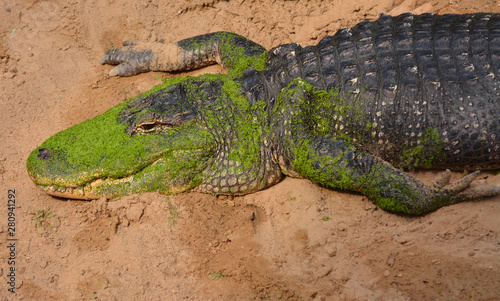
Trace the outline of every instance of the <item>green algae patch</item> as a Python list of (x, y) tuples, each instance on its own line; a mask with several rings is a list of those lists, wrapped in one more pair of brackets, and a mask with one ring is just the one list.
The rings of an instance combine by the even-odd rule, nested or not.
[(236, 76), (240, 76), (245, 70), (249, 69), (254, 68), (259, 71), (264, 70), (266, 65), (268, 61), (267, 54), (263, 53), (258, 56), (254, 57), (249, 57), (244, 55), (244, 49), (238, 48), (233, 50), (233, 55), (229, 57), (240, 58), (229, 62), (231, 73)]
[[(334, 136), (343, 139), (348, 142), (352, 143), (366, 140), (366, 133), (374, 127), (373, 123), (368, 120), (367, 108), (362, 105), (358, 104), (347, 103), (344, 96), (340, 93), (338, 88), (333, 88), (328, 91), (318, 89), (303, 79), (299, 78), (292, 81), (279, 95), (273, 111), (274, 114), (281, 115), (280, 110), (286, 110), (292, 112), (291, 116), (287, 117), (292, 118), (295, 125), (300, 126), (306, 131), (315, 136)], [(359, 132), (346, 134), (346, 127), (356, 128)]]
[[(314, 135), (329, 135), (331, 132), (331, 113), (339, 111), (339, 113), (344, 110), (344, 106), (340, 103), (341, 101), (338, 94), (333, 91), (329, 92), (321, 90), (318, 90), (313, 86), (305, 81), (300, 79), (292, 82), (292, 84), (298, 83), (300, 87), (288, 92), (292, 98), (297, 97), (295, 93), (299, 93), (297, 103), (299, 110), (297, 113), (299, 115), (304, 117), (296, 121), (302, 124)], [(297, 91), (297, 89), (303, 89), (303, 91)]]
[(295, 153), (295, 158), (293, 164), (299, 174), (318, 184), (331, 188), (345, 190), (353, 190), (354, 184), (353, 176), (346, 167), (346, 163), (343, 157), (320, 156), (317, 151), (312, 148), (311, 141), (304, 141)]
[(134, 97), (127, 101), (128, 102), (133, 99), (137, 97), (145, 97), (158, 91), (163, 90), (173, 85), (178, 84), (184, 84), (187, 88), (192, 89), (193, 87), (192, 83), (196, 81), (210, 81), (221, 80), (227, 77), (227, 74), (200, 74), (202, 75), (194, 76), (188, 75), (184, 77), (178, 77), (172, 78), (162, 79), (163, 83), (155, 86), (149, 90), (138, 95)]
[(444, 143), (438, 132), (435, 128), (428, 128), (423, 137), (419, 140), (419, 144), (417, 146), (407, 149), (402, 150), (398, 166), (403, 169), (412, 169), (421, 167), (432, 168), (437, 162), (445, 160), (446, 156), (443, 150)]
[(267, 110), (267, 104), (261, 101), (251, 105), (241, 92), (241, 85), (231, 78), (227, 78), (224, 82), (222, 89), (224, 101), (229, 106), (233, 105), (231, 113), (233, 117), (230, 121), (232, 124), (227, 127), (232, 128), (235, 133), (227, 133), (234, 138), (231, 144), (231, 151), (228, 159), (242, 163), (243, 167), (248, 170), (261, 163), (262, 136), (269, 131), (265, 127), (266, 114)]
[[(27, 161), (27, 168), (30, 175), (36, 184), (43, 185), (52, 185), (66, 187), (78, 187), (95, 182), (93, 188), (97, 189), (98, 184), (107, 189), (124, 192), (128, 190), (122, 187), (135, 185), (134, 191), (143, 191), (158, 190), (161, 186), (150, 186), (165, 184), (166, 181), (157, 181), (161, 176), (168, 181), (168, 175), (180, 174), (180, 170), (193, 165), (192, 159), (189, 163), (180, 164), (181, 160), (172, 161), (162, 160), (169, 163), (157, 164), (167, 153), (177, 150), (183, 150), (183, 157), (188, 157), (196, 160), (207, 153), (198, 151), (210, 149), (209, 137), (204, 130), (196, 127), (192, 123), (158, 135), (131, 135), (125, 132), (127, 125), (118, 121), (120, 112), (133, 98), (100, 115), (76, 125), (54, 135), (32, 152)], [(174, 81), (156, 87), (140, 96), (147, 95), (180, 81)], [(125, 179), (131, 175), (137, 175), (134, 184), (127, 183)], [(38, 159), (40, 149), (47, 149), (45, 159)], [(191, 181), (198, 182), (200, 180), (185, 176)], [(200, 169), (190, 169), (196, 173)], [(113, 184), (117, 187), (110, 188)]]
[(188, 190), (199, 185), (201, 181), (202, 170), (205, 168), (207, 159), (206, 153), (202, 150), (178, 150), (174, 151), (169, 151), (162, 155), (157, 161), (134, 174), (128, 177), (114, 181), (107, 181), (92, 183), (91, 186), (93, 194), (116, 197), (129, 194), (156, 191), (165, 194), (173, 194)]
[[(370, 167), (370, 173), (363, 173), (352, 166), (347, 158), (349, 151), (349, 145), (343, 145), (348, 148), (339, 148), (337, 153), (322, 153), (314, 149), (308, 141), (305, 141), (298, 149), (295, 153), (295, 160), (292, 162), (299, 174), (309, 179), (314, 182), (326, 187), (336, 189), (360, 192), (370, 198), (377, 206), (386, 211), (417, 215), (423, 214), (429, 212), (429, 208), (419, 208), (416, 203), (420, 202), (420, 198), (411, 183), (405, 180), (404, 176), (394, 172), (394, 170), (382, 163), (376, 163)], [(395, 194), (391, 197), (386, 195)]]
[[(360, 175), (356, 180), (356, 190), (369, 197), (370, 200), (380, 208), (389, 212), (402, 213), (414, 215), (423, 214), (415, 209), (414, 203), (420, 199), (411, 183), (406, 180), (403, 175), (396, 172), (393, 169), (382, 163), (376, 163), (370, 167), (371, 173)], [(405, 204), (412, 204), (411, 208)]]
[(242, 114), (247, 112), (250, 106), (250, 105), (246, 97), (242, 94), (241, 89), (241, 85), (235, 81), (231, 78), (227, 78), (224, 82), (222, 89), (222, 91), (226, 93), (227, 99), (224, 101), (228, 104), (233, 103), (234, 105)]
[(229, 73), (235, 77), (239, 77), (246, 69), (254, 68), (260, 71), (264, 70), (268, 60), (267, 51), (261, 46), (247, 39), (240, 35), (234, 33), (221, 31), (180, 41), (178, 45), (185, 50), (193, 52), (210, 54), (212, 56), (219, 55), (223, 65)]
[[(117, 119), (118, 114), (125, 104), (125, 102), (92, 119), (85, 121), (55, 135), (45, 141), (40, 147), (33, 151), (28, 160), (27, 165), (29, 170), (38, 175), (40, 185), (47, 181), (60, 185), (70, 184), (81, 185), (99, 177), (104, 170), (115, 170), (115, 177), (123, 176), (128, 173), (132, 165), (137, 165), (137, 159), (143, 156), (134, 157), (141, 153), (140, 143), (130, 143), (130, 136), (125, 133), (125, 126), (118, 124)], [(37, 159), (38, 149), (47, 148), (50, 153), (50, 158), (46, 160)], [(110, 152), (115, 154), (111, 157), (116, 161), (113, 167), (109, 166)], [(126, 145), (128, 155), (122, 156), (121, 151)]]
[(395, 213), (403, 213), (411, 215), (420, 215), (427, 212), (421, 211), (423, 212), (413, 210), (409, 208), (400, 202), (399, 202), (392, 198), (382, 197), (379, 195), (374, 198), (370, 198), (373, 202), (375, 204), (380, 208), (386, 211), (387, 211)]
[(395, 169), (388, 164), (356, 150), (352, 144), (334, 137), (320, 137), (322, 138), (298, 139), (295, 144), (290, 140), (290, 147), (293, 151), (292, 156), (292, 165), (299, 175), (328, 188), (360, 192), (368, 197), (379, 207), (387, 211), (416, 215), (423, 214), (441, 207), (429, 208), (429, 204), (420, 195), (418, 185), (412, 178), (403, 172)]

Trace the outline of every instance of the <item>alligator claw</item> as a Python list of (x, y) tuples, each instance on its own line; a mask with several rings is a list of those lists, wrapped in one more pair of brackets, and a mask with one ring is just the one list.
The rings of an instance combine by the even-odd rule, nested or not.
[(500, 185), (484, 184), (480, 184), (478, 185), (470, 185), (467, 189), (456, 195), (451, 198), (451, 204), (467, 201), (480, 198), (485, 197), (495, 196), (500, 194)]
[(442, 173), (437, 177), (436, 178), (431, 186), (431, 188), (436, 189), (436, 190), (442, 188), (448, 184), (451, 178), (451, 171), (448, 169), (446, 169), (445, 172)]
[(136, 75), (142, 72), (148, 71), (150, 71), (143, 68), (137, 64), (128, 62), (120, 64), (109, 72), (109, 76), (131, 76)]
[(99, 62), (102, 64), (119, 65), (115, 68), (109, 72), (109, 76), (132, 76), (144, 72), (151, 71), (151, 67), (155, 59), (155, 55), (148, 45), (152, 44), (147, 42), (132, 40), (123, 42), (123, 47), (121, 47), (107, 50), (104, 57), (101, 58)]
[(121, 72), (120, 71), (118, 67), (116, 68), (115, 68), (110, 71), (109, 71), (108, 75), (111, 76), (116, 76), (120, 75)]
[(436, 178), (431, 186), (431, 192), (437, 200), (444, 196), (447, 200), (447, 205), (480, 198), (483, 197), (494, 196), (500, 194), (500, 185), (482, 184), (477, 184), (471, 185), (472, 181), (480, 174), (480, 171), (476, 171), (449, 185), (449, 181), (451, 177), (451, 172), (447, 170)]
[(461, 192), (470, 186), (471, 182), (479, 175), (480, 171), (476, 171), (472, 173), (455, 182), (450, 185), (448, 189), (446, 189), (450, 195), (454, 195), (459, 193)]

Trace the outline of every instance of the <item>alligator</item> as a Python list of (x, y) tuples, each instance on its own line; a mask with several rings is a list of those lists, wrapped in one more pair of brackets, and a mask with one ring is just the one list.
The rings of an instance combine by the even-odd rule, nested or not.
[[(228, 73), (173, 78), (97, 116), (54, 135), (32, 152), (27, 161), (27, 169), (32, 180), (49, 194), (58, 197), (83, 199), (110, 198), (137, 193), (155, 191), (166, 194), (195, 191), (217, 195), (242, 195), (268, 188), (287, 176), (305, 178), (324, 187), (361, 193), (382, 209), (392, 212), (417, 215), (428, 213), (446, 205), (500, 194), (500, 186), (474, 180), (481, 170), (500, 169), (500, 89), (500, 14), (486, 13), (457, 15), (413, 14), (408, 13), (393, 17), (383, 14), (376, 20), (366, 20), (321, 39), (317, 45), (304, 47), (294, 43), (277, 46), (269, 51), (260, 45), (234, 33), (214, 32), (170, 43), (135, 41), (127, 41), (120, 47), (108, 50), (99, 63), (117, 65), (108, 74), (112, 76), (129, 76), (148, 71), (175, 71), (190, 70), (217, 63), (224, 67)], [(446, 170), (427, 185), (407, 172), (419, 168)], [(466, 175), (454, 182), (450, 182), (451, 170), (462, 170)]]

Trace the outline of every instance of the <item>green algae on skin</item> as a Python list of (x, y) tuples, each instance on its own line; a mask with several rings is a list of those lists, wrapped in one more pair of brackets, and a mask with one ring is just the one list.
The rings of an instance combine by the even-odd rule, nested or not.
[[(38, 148), (33, 151), (29, 157), (27, 163), (28, 170), (32, 176), (37, 175), (33, 180), (40, 185), (56, 185), (65, 187), (69, 186), (74, 187), (85, 185), (97, 180), (115, 180), (125, 178), (130, 175), (138, 173), (160, 159), (169, 151), (180, 149), (187, 153), (206, 148), (208, 138), (204, 130), (190, 126), (181, 126), (177, 129), (158, 135), (131, 135), (125, 132), (126, 126), (117, 121), (121, 110), (136, 97), (110, 109), (103, 114), (85, 121), (55, 135), (48, 139)], [(140, 95), (144, 97), (154, 92), (187, 79), (177, 80), (177, 79), (155, 87), (149, 91)], [(47, 161), (37, 159), (39, 149), (46, 148), (50, 150), (50, 157)], [(188, 166), (183, 165), (177, 166), (172, 163), (166, 167), (163, 163), (165, 171), (175, 172)], [(191, 172), (196, 172), (200, 169), (196, 169)]]
[[(103, 195), (109, 195), (115, 197), (129, 194), (156, 191), (165, 194), (173, 194), (190, 189), (197, 186), (201, 181), (200, 177), (207, 161), (200, 158), (206, 158), (205, 154), (195, 154), (191, 151), (173, 151), (165, 154), (159, 159), (139, 172), (129, 177), (116, 181), (107, 183), (107, 182), (91, 184), (94, 194)], [(194, 152), (203, 152), (200, 150), (195, 150)]]
[(402, 175), (394, 174), (394, 170), (382, 162), (374, 164), (370, 168), (370, 173), (361, 174), (351, 167), (346, 157), (347, 153), (355, 149), (350, 149), (349, 144), (345, 144), (342, 149), (335, 158), (329, 155), (323, 156), (316, 150), (311, 147), (311, 141), (306, 141), (296, 150), (293, 164), (300, 175), (305, 177), (314, 182), (329, 188), (351, 191), (357, 191), (367, 196), (379, 207), (384, 210), (415, 215), (419, 215), (428, 212), (429, 208), (407, 207), (400, 199), (384, 196), (389, 192), (395, 192), (405, 199), (419, 200), (420, 196), (416, 192), (414, 188)]
[[(195, 187), (204, 181), (208, 173), (219, 167), (207, 168), (214, 157), (213, 133), (209, 134), (207, 128), (215, 126), (213, 130), (221, 131), (219, 137), (225, 137), (230, 145), (228, 156), (234, 166), (226, 167), (234, 174), (246, 174), (251, 177), (257, 176), (261, 162), (261, 149), (264, 133), (269, 133), (269, 129), (263, 127), (268, 105), (263, 100), (251, 105), (243, 95), (241, 85), (233, 76), (225, 74), (212, 75), (206, 74), (196, 77), (175, 78), (155, 87), (139, 96), (144, 98), (151, 94), (178, 84), (190, 97), (189, 101), (203, 105), (203, 111), (197, 119), (165, 131), (159, 131), (152, 135), (131, 135), (126, 132), (127, 125), (120, 122), (120, 113), (134, 101), (135, 97), (109, 110), (103, 114), (74, 126), (51, 137), (32, 153), (27, 164), (31, 174), (37, 176), (33, 180), (40, 185), (52, 185), (56, 187), (78, 187), (85, 186), (85, 194), (100, 195), (111, 197), (148, 191), (157, 191), (168, 194), (188, 190)], [(200, 83), (221, 81), (221, 88), (216, 101), (204, 104)], [(135, 111), (136, 120), (146, 121), (159, 112), (148, 110), (142, 111), (141, 107), (133, 105), (129, 110)], [(40, 148), (47, 148), (51, 151), (49, 160), (36, 159)], [(221, 114), (232, 118), (220, 118)]]
[(402, 150), (400, 160), (399, 167), (405, 169), (412, 169), (420, 167), (431, 168), (439, 161), (446, 159), (446, 156), (443, 151), (444, 142), (439, 135), (438, 131), (434, 128), (427, 128), (426, 132), (420, 140), (417, 146), (407, 149)]
[(217, 32), (210, 35), (208, 39), (205, 38), (208, 36), (200, 36), (201, 41), (193, 38), (178, 42), (179, 47), (187, 51), (194, 51), (200, 53), (210, 53), (212, 56), (216, 50), (211, 48), (215, 45), (220, 48), (218, 53), (220, 53), (222, 62), (229, 74), (236, 78), (241, 76), (244, 71), (249, 69), (254, 68), (260, 71), (264, 70), (268, 60), (267, 51), (261, 46), (248, 40), (240, 35), (229, 32)]
[(223, 97), (222, 102), (228, 104), (232, 103), (234, 106), (231, 113), (233, 118), (229, 121), (233, 124), (230, 126), (235, 132), (226, 134), (230, 137), (234, 138), (231, 144), (231, 151), (228, 159), (242, 163), (245, 169), (251, 170), (254, 165), (258, 165), (261, 161), (261, 153), (262, 141), (263, 133), (267, 131), (263, 128), (265, 121), (266, 104), (263, 102), (258, 102), (250, 106), (248, 99), (244, 97), (241, 91), (241, 85), (231, 78), (227, 78), (224, 82), (222, 89), (221, 97)]
[[(423, 166), (430, 167), (440, 161), (443, 143), (437, 130), (430, 128), (416, 135), (400, 129), (392, 130), (393, 121), (385, 119), (387, 111), (378, 109), (377, 98), (370, 98), (369, 89), (349, 91), (349, 86), (341, 84), (342, 92), (338, 89), (321, 90), (322, 82), (312, 81), (318, 88), (303, 79), (297, 78), (283, 88), (281, 80), (290, 80), (286, 75), (276, 80), (276, 64), (268, 65), (269, 56), (262, 47), (236, 34), (221, 32), (201, 36), (168, 45), (169, 57), (176, 60), (171, 70), (180, 66), (187, 69), (218, 62), (227, 68), (228, 74), (178, 78), (167, 81), (142, 94), (143, 98), (131, 99), (103, 114), (51, 137), (32, 153), (28, 161), (28, 169), (35, 183), (49, 185), (54, 196), (66, 192), (65, 187), (85, 187), (85, 197), (117, 196), (148, 191), (156, 191), (168, 194), (186, 191), (198, 186), (198, 191), (219, 194), (243, 194), (262, 189), (276, 183), (283, 174), (303, 177), (326, 187), (361, 192), (385, 210), (413, 214), (421, 214), (438, 208), (454, 200), (442, 190), (427, 186), (381, 159), (388, 159), (410, 168)], [(399, 136), (405, 135), (413, 137), (405, 142)], [(306, 67), (300, 71), (308, 75)]]
[[(303, 79), (299, 78), (292, 81), (280, 94), (273, 112), (279, 114), (278, 110), (284, 109), (293, 111), (295, 116), (305, 116), (302, 118), (295, 118), (295, 122), (306, 127), (312, 135), (335, 136), (353, 144), (358, 145), (368, 142), (366, 133), (375, 127), (373, 123), (368, 118), (367, 109), (365, 103), (361, 102), (357, 104), (347, 103), (343, 94), (339, 92), (339, 88), (333, 88), (328, 91), (318, 89)], [(346, 132), (346, 127), (352, 127), (357, 129), (356, 131)]]
[[(260, 163), (260, 155), (262, 136), (266, 130), (263, 126), (265, 123), (267, 104), (263, 101), (250, 105), (247, 98), (243, 95), (241, 84), (230, 75), (218, 75), (220, 76), (205, 78), (207, 80), (222, 80), (222, 87), (217, 100), (208, 107), (205, 107), (202, 114), (202, 119), (206, 127), (216, 126), (212, 130), (216, 132), (218, 137), (226, 141), (219, 141), (219, 143), (227, 143), (230, 147), (229, 159), (236, 162), (242, 163), (244, 168), (248, 170)], [(243, 172), (243, 168), (239, 171)]]
[[(353, 142), (353, 138), (344, 139), (345, 134), (331, 116), (335, 114), (340, 121), (361, 119), (356, 121), (368, 129), (372, 127), (371, 123), (365, 121), (360, 113), (361, 109), (346, 105), (337, 91), (319, 91), (299, 78), (283, 90), (273, 111), (277, 119), (291, 119), (290, 125), (283, 131), (289, 131), (282, 143), (284, 148), (288, 150), (288, 156), (291, 161), (292, 169), (298, 176), (307, 178), (314, 182), (329, 188), (360, 192), (367, 196), (378, 206), (387, 211), (411, 214), (423, 214), (426, 209), (409, 207), (403, 202), (399, 198), (412, 200), (410, 203), (420, 198), (409, 180), (404, 175), (382, 161), (373, 163), (367, 171), (360, 170), (357, 162), (362, 161), (369, 156), (357, 150), (357, 144)], [(390, 197), (393, 190), (399, 197)], [(354, 118), (348, 119), (349, 114)]]

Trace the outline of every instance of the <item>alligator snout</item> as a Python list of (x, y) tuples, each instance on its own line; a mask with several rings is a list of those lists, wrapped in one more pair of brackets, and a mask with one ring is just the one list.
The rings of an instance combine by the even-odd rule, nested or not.
[(51, 155), (49, 149), (45, 148), (40, 148), (39, 151), (38, 155), (38, 159), (45, 160), (46, 160), (50, 159)]

